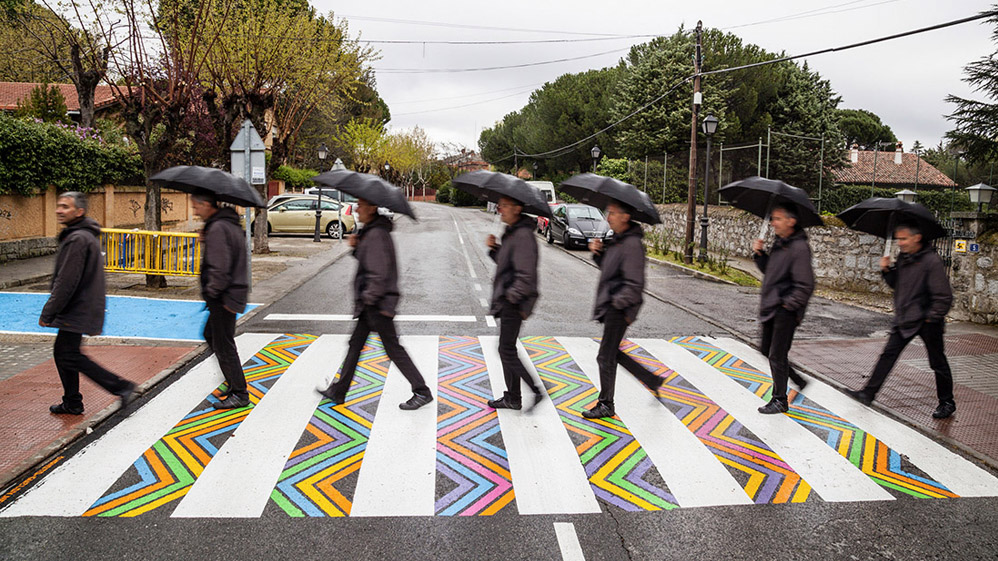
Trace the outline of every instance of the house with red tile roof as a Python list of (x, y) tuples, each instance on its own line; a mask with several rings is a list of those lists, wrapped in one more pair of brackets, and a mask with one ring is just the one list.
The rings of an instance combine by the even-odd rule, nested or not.
[(466, 149), (462, 148), (459, 154), (444, 157), (442, 160), (444, 164), (462, 173), (479, 170), (489, 170), (491, 166), (488, 162), (484, 161), (475, 151), (470, 151)]
[[(28, 98), (32, 90), (41, 84), (37, 83), (17, 82), (0, 82), (0, 111), (12, 112), (16, 110), (18, 102)], [(104, 113), (114, 111), (119, 103), (112, 87), (104, 85), (97, 85), (94, 96), (95, 115), (100, 116)], [(51, 85), (57, 87), (64, 97), (69, 116), (75, 120), (79, 119), (80, 107), (75, 85), (69, 84), (56, 83)]]
[(898, 189), (929, 188), (942, 189), (956, 187), (956, 183), (942, 172), (914, 153), (904, 153), (902, 143), (898, 142), (894, 152), (882, 151), (861, 150), (854, 144), (850, 150), (849, 161), (842, 167), (833, 171), (836, 183), (846, 185), (874, 185)]

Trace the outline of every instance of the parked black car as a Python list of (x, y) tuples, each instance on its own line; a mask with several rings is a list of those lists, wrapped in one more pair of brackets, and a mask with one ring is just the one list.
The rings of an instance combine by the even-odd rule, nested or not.
[(548, 223), (545, 233), (545, 238), (549, 244), (559, 241), (567, 248), (575, 246), (587, 246), (589, 241), (595, 239), (603, 239), (611, 237), (613, 233), (600, 210), (588, 205), (580, 204), (566, 204), (553, 209), (553, 217)]

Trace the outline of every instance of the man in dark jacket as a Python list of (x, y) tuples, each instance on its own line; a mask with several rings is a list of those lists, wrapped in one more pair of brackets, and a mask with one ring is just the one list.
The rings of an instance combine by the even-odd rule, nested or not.
[(636, 318), (643, 301), (643, 292), (645, 281), (645, 251), (642, 241), (643, 233), (641, 227), (631, 220), (632, 208), (621, 203), (610, 203), (606, 208), (607, 221), (614, 234), (613, 239), (605, 245), (599, 240), (590, 241), (589, 247), (600, 270), (594, 313), (594, 319), (603, 323), (604, 327), (597, 358), (600, 378), (600, 391), (597, 404), (591, 409), (583, 412), (583, 416), (590, 419), (615, 416), (614, 395), (617, 364), (621, 365), (656, 394), (662, 380), (619, 349), (627, 328)]
[(953, 296), (942, 259), (932, 248), (922, 243), (922, 233), (914, 224), (902, 224), (894, 232), (900, 252), (896, 265), (891, 268), (889, 257), (882, 257), (880, 265), (884, 280), (895, 292), (894, 298), (895, 312), (889, 339), (865, 387), (861, 390), (847, 390), (848, 394), (867, 405), (872, 403), (902, 351), (917, 334), (924, 342), (930, 366), (935, 374), (939, 405), (931, 415), (937, 419), (949, 418), (955, 411), (952, 374), (944, 350), (944, 333), (945, 317), (952, 304)]
[(486, 243), (490, 250), (489, 255), (497, 264), (493, 285), (490, 313), (500, 321), (500, 333), (498, 350), (502, 364), (507, 389), (502, 397), (488, 401), (488, 405), (493, 408), (521, 409), (522, 403), (520, 380), (525, 381), (534, 394), (534, 405), (541, 400), (543, 394), (518, 357), (517, 342), (522, 322), (530, 316), (538, 296), (538, 252), (536, 240), (533, 234), (536, 223), (532, 218), (522, 215), (523, 203), (503, 196), (497, 206), (502, 220), (507, 226), (500, 244), (492, 234), (488, 236)]
[(247, 260), (244, 236), (237, 213), (230, 207), (219, 207), (213, 195), (208, 192), (199, 192), (192, 195), (193, 213), (205, 221), (202, 232), (203, 250), (200, 279), (202, 296), (209, 311), (209, 317), (204, 329), (204, 337), (217, 359), (220, 368), (227, 383), (227, 390), (220, 401), (212, 405), (217, 409), (228, 409), (244, 407), (250, 405), (248, 389), (235, 342), (236, 315), (245, 311), (248, 295)]
[(769, 358), (773, 382), (772, 398), (768, 404), (758, 409), (761, 414), (772, 414), (782, 413), (789, 410), (787, 391), (788, 378), (792, 379), (802, 391), (808, 382), (791, 368), (788, 356), (796, 328), (802, 320), (814, 288), (815, 283), (811, 260), (811, 252), (805, 231), (797, 228), (796, 209), (788, 204), (775, 207), (770, 216), (771, 222), (776, 238), (769, 253), (764, 252), (763, 240), (756, 240), (753, 245), (755, 262), (764, 276), (761, 291), (759, 320), (762, 326), (761, 352)]
[(51, 293), (40, 315), (39, 326), (59, 328), (53, 348), (54, 359), (64, 391), (62, 401), (50, 407), (50, 413), (80, 415), (84, 412), (82, 395), (79, 391), (79, 376), (81, 372), (106, 390), (120, 397), (124, 407), (134, 396), (135, 385), (98, 365), (80, 351), (83, 334), (97, 335), (102, 332), (105, 313), (105, 292), (104, 261), (99, 240), (100, 226), (96, 221), (86, 216), (88, 206), (86, 196), (77, 192), (68, 192), (58, 196), (56, 211), (57, 221), (65, 227), (59, 235), (59, 245), (54, 274), (51, 283)]
[(357, 205), (357, 217), (364, 225), (360, 232), (350, 236), (349, 243), (354, 249), (353, 255), (359, 263), (354, 282), (354, 295), (355, 299), (354, 316), (358, 321), (349, 342), (348, 350), (338, 379), (320, 393), (337, 404), (344, 403), (351, 384), (361, 352), (370, 332), (374, 331), (379, 334), (388, 357), (399, 369), (411, 385), (413, 397), (398, 406), (404, 410), (415, 410), (431, 402), (433, 398), (423, 378), (407, 352), (400, 344), (393, 320), (399, 299), (398, 275), (395, 249), (391, 236), (393, 225), (390, 219), (378, 214), (378, 206), (361, 198)]

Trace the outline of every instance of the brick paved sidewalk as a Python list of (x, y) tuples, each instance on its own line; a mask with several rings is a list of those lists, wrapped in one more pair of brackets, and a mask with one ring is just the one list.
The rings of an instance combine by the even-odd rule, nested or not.
[[(84, 398), (85, 414), (80, 416), (50, 414), (48, 407), (61, 401), (62, 389), (54, 361), (49, 358), (38, 364), (31, 366), (0, 380), (0, 403), (5, 404), (0, 410), (0, 431), (3, 435), (3, 444), (0, 448), (0, 489), (12, 479), (84, 433), (87, 429), (117, 410), (119, 400), (82, 375), (80, 387)], [(142, 391), (159, 380), (162, 374), (197, 348), (194, 344), (183, 346), (149, 346), (84, 344), (83, 351), (94, 360), (114, 372), (138, 385)], [(0, 351), (17, 347), (9, 345), (0, 345)], [(48, 356), (52, 357), (50, 342)]]
[[(957, 411), (951, 419), (935, 420), (930, 415), (938, 404), (934, 378), (922, 341), (917, 338), (906, 348), (877, 397), (874, 406), (886, 410), (924, 431), (958, 446), (985, 461), (993, 467), (998, 467), (998, 333), (987, 333), (988, 328), (974, 328), (971, 332), (958, 327), (948, 329), (946, 336), (946, 352), (954, 376)], [(798, 364), (823, 375), (826, 379), (843, 387), (857, 389), (863, 387), (887, 339), (864, 339), (814, 340), (795, 342), (790, 358)]]

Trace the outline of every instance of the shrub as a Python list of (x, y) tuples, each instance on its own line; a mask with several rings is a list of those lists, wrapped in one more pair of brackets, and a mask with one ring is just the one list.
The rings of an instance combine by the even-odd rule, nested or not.
[(475, 206), (484, 206), (485, 202), (475, 196), (458, 189), (450, 187), (450, 200), (453, 205), (458, 207)]
[(90, 191), (103, 184), (118, 183), (123, 179), (142, 175), (141, 161), (136, 151), (127, 145), (106, 143), (95, 130), (71, 125), (49, 124), (40, 121), (19, 119), (0, 114), (0, 194), (13, 194), (32, 195), (52, 184), (60, 190)]
[[(887, 198), (893, 198), (898, 189), (894, 188), (876, 188), (871, 192), (870, 186), (856, 186), (850, 185), (833, 187), (823, 192), (822, 212), (836, 214), (872, 196)], [(918, 189), (916, 201), (935, 213), (941, 218), (948, 217), (951, 207), (953, 211), (968, 211), (975, 210), (969, 199), (969, 195), (961, 189), (957, 189), (955, 196), (951, 190), (940, 190)]]
[(65, 100), (58, 86), (42, 83), (31, 90), (28, 98), (17, 102), (16, 116), (24, 118), (37, 118), (45, 122), (69, 121)]
[(450, 202), (450, 193), (452, 189), (450, 181), (438, 188), (435, 197), (436, 202), (443, 204)]
[(314, 187), (315, 183), (311, 180), (319, 173), (310, 169), (300, 169), (285, 165), (280, 165), (272, 175), (272, 179), (284, 181), (286, 188), (303, 189)]

